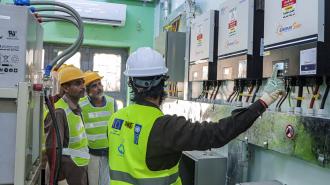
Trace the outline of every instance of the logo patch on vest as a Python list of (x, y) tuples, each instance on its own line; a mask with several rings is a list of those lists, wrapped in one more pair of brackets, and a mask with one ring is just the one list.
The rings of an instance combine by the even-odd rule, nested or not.
[(121, 130), (122, 125), (124, 121), (125, 120), (118, 119), (114, 119), (112, 126), (112, 128), (119, 130)]
[(125, 124), (124, 124), (127, 128), (132, 129), (134, 124), (130, 122), (125, 121)]
[(141, 132), (142, 126), (143, 125), (137, 124), (136, 123), (134, 130), (134, 144), (138, 145), (139, 137)]
[(125, 152), (125, 149), (123, 144), (120, 144), (117, 149), (119, 153), (120, 156), (123, 156)]

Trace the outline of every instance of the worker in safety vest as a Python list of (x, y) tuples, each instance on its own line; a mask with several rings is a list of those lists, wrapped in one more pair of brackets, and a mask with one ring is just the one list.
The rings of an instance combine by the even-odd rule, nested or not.
[[(62, 147), (62, 151), (60, 171), (59, 184), (78, 185), (88, 185), (87, 168), (90, 157), (88, 150), (88, 142), (81, 114), (81, 109), (79, 105), (79, 99), (83, 97), (85, 92), (84, 79), (83, 81), (84, 76), (83, 72), (79, 69), (75, 67), (67, 67), (59, 72), (59, 83), (64, 92), (64, 96), (55, 103), (55, 116), (57, 120), (57, 124), (59, 129)], [(55, 137), (53, 132), (54, 124), (49, 113), (48, 113), (45, 119), (45, 130), (47, 131), (46, 142), (46, 148), (49, 161), (50, 169), (53, 169), (52, 158), (52, 143)]]
[(111, 116), (115, 110), (115, 102), (113, 98), (104, 94), (103, 90), (103, 86), (101, 80), (103, 77), (96, 72), (88, 71), (84, 73), (85, 76), (84, 81), (85, 79), (86, 93), (88, 95), (81, 99), (79, 104), (82, 109), (82, 113), (84, 121), (86, 133), (87, 133), (89, 152), (91, 157), (90, 162), (88, 166), (88, 175), (89, 185), (109, 185), (110, 177), (109, 177), (108, 154), (108, 149), (109, 145), (107, 135), (107, 124)]
[(178, 165), (183, 151), (198, 150), (204, 150), (223, 146), (243, 132), (247, 130), (254, 122), (266, 109), (271, 104), (278, 98), (280, 93), (284, 91), (284, 82), (275, 77), (271, 78), (265, 87), (263, 96), (249, 107), (232, 111), (232, 115), (217, 122), (197, 122), (193, 123), (181, 116), (173, 115), (164, 115), (159, 108), (166, 95), (164, 90), (165, 82), (168, 78), (166, 74), (168, 70), (165, 66), (164, 60), (161, 54), (150, 48), (140, 48), (130, 55), (127, 61), (125, 74), (129, 79), (129, 85), (132, 89), (133, 96), (132, 100), (134, 103), (116, 112), (111, 118), (108, 124), (110, 180), (111, 185), (126, 185), (130, 184), (139, 185), (180, 185), (181, 181), (178, 171)]
[[(43, 123), (41, 127), (42, 131), (41, 141), (42, 145), (42, 173), (44, 176), (44, 180), (46, 184), (49, 184), (49, 175), (50, 177), (49, 167), (47, 163), (47, 159), (45, 141), (46, 143), (46, 137), (44, 129), (44, 125)], [(52, 98), (53, 103), (56, 103), (64, 94), (64, 92), (60, 85), (58, 83), (58, 73), (62, 70), (67, 67), (74, 67), (74, 66), (70, 64), (68, 65), (66, 64), (62, 64), (59, 69), (56, 70), (58, 71), (52, 70), (52, 75), (54, 82), (57, 82), (53, 85), (57, 85), (59, 87), (54, 87), (54, 89), (56, 89), (58, 91)], [(43, 118), (44, 122), (49, 110), (47, 106), (45, 104), (43, 107)]]

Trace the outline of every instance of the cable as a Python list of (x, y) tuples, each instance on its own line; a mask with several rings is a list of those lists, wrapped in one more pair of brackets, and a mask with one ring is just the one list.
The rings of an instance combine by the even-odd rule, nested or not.
[(45, 15), (41, 14), (40, 16), (43, 18), (42, 21), (43, 22), (49, 22), (58, 21), (62, 21), (74, 24), (78, 29), (78, 24), (76, 22), (69, 18), (65, 17), (61, 17), (54, 15)]
[(239, 80), (239, 88), (238, 101), (241, 102), (242, 102), (244, 87), (244, 81), (243, 80)]
[(288, 97), (289, 107), (292, 107), (291, 100), (291, 91), (293, 90), (294, 86), (291, 86)]
[(290, 80), (289, 79), (285, 81), (287, 82), (286, 86), (286, 94), (285, 95), (282, 99), (277, 107), (280, 111), (282, 105), (287, 98), (291, 92), (289, 91), (291, 91), (290, 86)]
[(62, 145), (61, 141), (59, 128), (57, 122), (57, 120), (55, 114), (55, 109), (51, 102), (50, 98), (46, 95), (48, 94), (45, 89), (45, 102), (48, 108), (50, 116), (51, 116), (53, 126), (55, 130), (56, 136), (57, 146), (56, 155), (57, 153), (56, 162), (56, 169), (54, 177), (54, 179), (53, 183), (56, 185), (57, 185), (57, 181), (59, 176), (59, 171), (61, 166), (62, 152)]
[(55, 66), (55, 70), (56, 70), (68, 59), (75, 54), (81, 45), (82, 43), (84, 29), (83, 28), (83, 23), (80, 16), (78, 12), (71, 7), (63, 3), (58, 2), (44, 1), (33, 1), (29, 3), (32, 5), (49, 5), (58, 6), (66, 9), (70, 11), (74, 14), (77, 19), (77, 22), (79, 26), (80, 24), (79, 34), (78, 38), (70, 47), (63, 51), (63, 53), (62, 53), (53, 59), (51, 63), (51, 66), (54, 66), (61, 58), (61, 61)]
[(233, 89), (232, 93), (231, 93), (227, 99), (227, 102), (231, 102), (230, 101), (232, 97), (236, 92), (236, 86), (234, 86)]
[(216, 83), (218, 82), (214, 81), (213, 80), (212, 90), (211, 97), (210, 95), (210, 100), (212, 100), (214, 95), (215, 95), (216, 87)]
[(256, 89), (254, 93), (252, 98), (251, 103), (254, 103), (256, 98), (256, 96), (259, 90), (262, 83), (261, 80), (257, 80), (256, 85)]
[(213, 98), (213, 100), (215, 100), (219, 91), (219, 90), (221, 86), (221, 81), (217, 81), (217, 86), (215, 94)]
[(248, 103), (250, 98), (250, 96), (252, 93), (254, 89), (254, 84), (251, 84), (249, 91), (248, 89), (248, 94), (246, 99), (246, 103)]
[(320, 109), (324, 109), (326, 101), (327, 98), (329, 93), (330, 85), (328, 84), (327, 86), (324, 94), (322, 100), (320, 107)]
[(310, 102), (309, 108), (312, 109), (313, 109), (315, 100), (317, 95), (318, 95), (319, 87), (321, 86), (317, 85), (316, 86), (313, 92), (313, 96)]
[(303, 84), (299, 84), (298, 92), (297, 103), (297, 107), (301, 107), (303, 94)]

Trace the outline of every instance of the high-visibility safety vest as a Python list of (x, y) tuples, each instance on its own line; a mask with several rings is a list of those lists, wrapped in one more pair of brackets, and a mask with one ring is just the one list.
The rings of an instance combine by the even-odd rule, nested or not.
[(91, 103), (87, 96), (83, 98), (82, 98), (79, 103), (82, 110), (82, 114), (85, 126), (85, 128), (87, 135), (89, 146), (89, 147), (93, 149), (97, 149), (108, 148), (107, 128), (107, 124), (111, 116), (114, 112), (114, 99), (108, 96), (105, 96), (106, 100), (106, 105), (102, 107), (94, 107)]
[(68, 124), (69, 132), (69, 141), (68, 148), (63, 148), (62, 153), (62, 155), (66, 155), (71, 157), (71, 158), (77, 166), (84, 166), (88, 165), (90, 157), (88, 150), (88, 142), (83, 122), (80, 115), (78, 115), (74, 114), (65, 101), (61, 98), (58, 102), (55, 103), (55, 109), (63, 109), (65, 112)]
[(108, 125), (108, 135), (110, 143), (109, 148), (110, 185), (181, 185), (181, 180), (179, 177), (178, 168), (178, 164), (170, 169), (158, 171), (152, 171), (147, 167), (146, 162), (147, 145), (149, 136), (155, 120), (164, 114), (158, 109), (154, 107), (133, 104), (116, 112), (111, 118)]

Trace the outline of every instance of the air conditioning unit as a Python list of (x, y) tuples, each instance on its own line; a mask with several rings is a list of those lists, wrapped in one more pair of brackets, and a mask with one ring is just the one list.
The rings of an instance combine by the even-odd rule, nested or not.
[[(127, 6), (123, 4), (110, 3), (85, 0), (56, 0), (56, 1), (64, 3), (70, 6), (76, 10), (80, 15), (85, 23), (107, 24), (115, 26), (125, 26), (126, 16), (126, 10)], [(56, 14), (60, 14), (62, 15), (64, 14), (60, 12), (56, 12)]]

